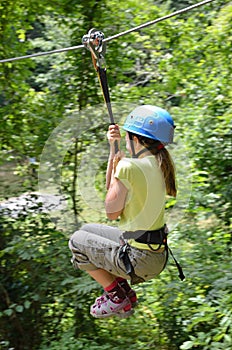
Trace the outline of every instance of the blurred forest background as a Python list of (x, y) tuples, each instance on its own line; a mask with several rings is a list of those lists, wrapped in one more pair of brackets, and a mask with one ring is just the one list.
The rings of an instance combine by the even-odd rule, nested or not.
[[(89, 314), (89, 307), (102, 290), (81, 271), (74, 271), (70, 262), (70, 253), (67, 244), (70, 231), (60, 230), (46, 213), (41, 212), (41, 205), (37, 200), (39, 165), (44, 146), (51, 133), (74, 111), (79, 111), (101, 104), (103, 100), (96, 74), (92, 66), (90, 53), (84, 49), (0, 64), (0, 114), (1, 150), (0, 157), (1, 171), (0, 198), (1, 202), (0, 269), (0, 350), (25, 350), (132, 349), (183, 350), (187, 349), (210, 350), (231, 350), (232, 346), (231, 200), (232, 194), (231, 184), (232, 50), (232, 1), (216, 0), (207, 5), (114, 40), (107, 44), (107, 71), (112, 101), (137, 104), (156, 104), (169, 110), (177, 124), (176, 132), (186, 145), (188, 157), (191, 161), (192, 193), (185, 215), (170, 235), (171, 246), (184, 269), (186, 280), (181, 282), (171, 259), (163, 273), (155, 280), (134, 287), (141, 301), (134, 316), (125, 320), (95, 320)], [(139, 0), (60, 0), (54, 1), (0, 0), (0, 59), (47, 51), (81, 44), (82, 36), (94, 27), (103, 31), (107, 37), (196, 3), (196, 0), (165, 1)], [(71, 139), (62, 167), (62, 190), (70, 201), (71, 210), (76, 226), (93, 219), (91, 210), (85, 210), (77, 189), (78, 166), (83, 155), (104, 140), (107, 126), (96, 108), (94, 119), (95, 130), (88, 130)], [(107, 222), (103, 215), (98, 222)], [(105, 173), (102, 165), (102, 179)]]

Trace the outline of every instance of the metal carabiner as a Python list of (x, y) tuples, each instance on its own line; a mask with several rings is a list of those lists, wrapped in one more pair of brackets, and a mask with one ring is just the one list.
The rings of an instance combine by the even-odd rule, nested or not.
[(93, 29), (89, 30), (88, 34), (84, 35), (82, 39), (82, 43), (86, 46), (87, 49), (89, 49), (92, 55), (96, 62), (97, 67), (104, 68), (106, 64), (105, 61), (104, 55), (106, 50), (106, 45), (104, 41), (104, 33), (94, 28), (91, 28)]

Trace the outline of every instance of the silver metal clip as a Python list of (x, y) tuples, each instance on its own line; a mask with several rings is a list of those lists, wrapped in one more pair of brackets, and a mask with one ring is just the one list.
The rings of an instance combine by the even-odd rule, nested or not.
[(89, 49), (92, 55), (96, 61), (97, 66), (101, 68), (105, 68), (105, 61), (104, 56), (106, 49), (106, 45), (104, 41), (104, 33), (94, 28), (90, 29), (92, 30), (89, 30), (88, 34), (84, 35), (82, 39), (82, 42), (87, 49)]

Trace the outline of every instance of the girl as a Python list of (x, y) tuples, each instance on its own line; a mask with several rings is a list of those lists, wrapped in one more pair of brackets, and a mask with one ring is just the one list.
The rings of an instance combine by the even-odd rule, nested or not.
[(107, 195), (105, 201), (106, 214), (109, 220), (119, 219), (119, 228), (97, 224), (87, 224), (82, 227), (71, 236), (69, 243), (73, 256), (72, 260), (74, 267), (84, 270), (104, 288), (104, 294), (96, 299), (90, 310), (91, 315), (97, 318), (116, 316), (121, 317), (129, 317), (133, 312), (133, 308), (137, 302), (137, 295), (126, 280), (130, 280), (132, 285), (151, 279), (160, 274), (166, 265), (167, 257), (167, 247), (166, 240), (167, 232), (164, 219), (165, 202), (166, 194), (176, 197), (176, 188), (174, 166), (165, 145), (173, 142), (174, 128), (173, 119), (167, 111), (159, 107), (148, 105), (144, 105), (136, 108), (129, 114), (123, 127), (126, 132), (126, 147), (133, 158), (124, 158), (120, 150), (116, 155), (114, 150), (115, 141), (120, 142), (121, 137), (118, 125), (110, 125), (107, 135), (110, 146), (110, 151), (106, 176)]

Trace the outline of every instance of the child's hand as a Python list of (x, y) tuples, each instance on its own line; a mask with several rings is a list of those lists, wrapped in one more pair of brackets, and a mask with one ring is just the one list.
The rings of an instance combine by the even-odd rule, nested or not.
[(110, 144), (111, 145), (113, 145), (116, 140), (119, 141), (120, 141), (121, 137), (119, 126), (116, 124), (111, 124), (113, 125), (109, 125), (108, 131), (107, 133), (107, 137)]

